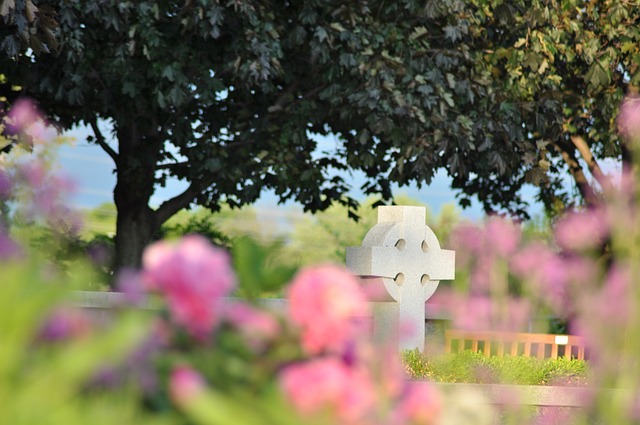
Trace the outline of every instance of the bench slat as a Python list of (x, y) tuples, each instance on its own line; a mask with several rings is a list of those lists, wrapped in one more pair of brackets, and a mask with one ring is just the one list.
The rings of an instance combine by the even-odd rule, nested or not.
[(492, 344), (495, 344), (495, 354), (501, 356), (508, 354), (514, 356), (520, 354), (520, 344), (524, 344), (522, 355), (529, 357), (545, 358), (549, 352), (551, 358), (559, 358), (559, 345), (564, 345), (564, 358), (573, 358), (573, 348), (576, 347), (578, 352), (576, 358), (584, 360), (586, 343), (583, 337), (568, 335), (561, 335), (507, 332), (485, 331), (475, 331), (453, 330), (445, 330), (445, 352), (452, 352), (452, 341), (458, 342), (456, 351), (460, 352), (465, 350), (466, 342), (470, 341), (472, 352), (481, 352), (488, 358), (492, 353)]

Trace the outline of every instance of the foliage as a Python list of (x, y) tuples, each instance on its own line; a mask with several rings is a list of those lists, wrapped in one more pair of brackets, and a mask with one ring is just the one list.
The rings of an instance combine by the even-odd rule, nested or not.
[(55, 33), (58, 28), (55, 9), (49, 5), (37, 0), (3, 0), (0, 4), (0, 16), (3, 20), (4, 25), (0, 28), (0, 50), (2, 54), (14, 58), (30, 49), (35, 54), (47, 53), (57, 50), (58, 44)]
[[(349, 216), (347, 208), (337, 205), (331, 207), (325, 211), (316, 213), (312, 216), (308, 215), (294, 224), (288, 245), (283, 249), (282, 260), (301, 266), (324, 262), (343, 264), (346, 257), (346, 246), (359, 246), (367, 232), (377, 223), (377, 217), (374, 205), (379, 204), (380, 198), (370, 197), (363, 202), (358, 211), (360, 219), (357, 223), (345, 219)], [(459, 214), (454, 205), (444, 205), (438, 216), (434, 216), (427, 206), (426, 223), (435, 231), (442, 246), (447, 246), (449, 237), (452, 230), (461, 220)], [(395, 197), (395, 202), (399, 205), (408, 205), (425, 206), (418, 201), (402, 195)]]
[(278, 295), (282, 296), (282, 290), (294, 275), (296, 268), (279, 264), (273, 260), (282, 247), (277, 241), (269, 246), (261, 246), (252, 239), (247, 237), (234, 238), (231, 250), (235, 269), (238, 275), (238, 295), (244, 298), (255, 298), (259, 296)]
[[(226, 203), (235, 206), (254, 202), (264, 189), (273, 189), (282, 200), (297, 200), (309, 211), (324, 210), (336, 201), (352, 211), (356, 203), (348, 197), (350, 186), (335, 170), (362, 170), (367, 178), (363, 191), (391, 199), (391, 184), (429, 183), (437, 170), (445, 167), (465, 207), (476, 194), (489, 212), (501, 208), (525, 217), (527, 205), (518, 194), (525, 183), (540, 184), (542, 197), (550, 211), (570, 202), (557, 180), (564, 169), (557, 151), (572, 161), (571, 136), (588, 138), (598, 156), (616, 155), (617, 141), (612, 120), (626, 86), (635, 82), (634, 51), (636, 9), (620, 1), (606, 3), (607, 14), (592, 3), (580, 9), (570, 1), (506, 5), (500, 2), (429, 1), (426, 6), (413, 1), (360, 3), (320, 2), (280, 5), (242, 1), (223, 5), (165, 0), (161, 2), (45, 2), (58, 12), (60, 48), (55, 55), (24, 56), (15, 61), (3, 61), (9, 82), (23, 87), (22, 94), (32, 96), (64, 127), (85, 122), (95, 130), (94, 140), (114, 159), (118, 178), (114, 199), (119, 212), (116, 263), (137, 265), (143, 248), (166, 220), (193, 202), (215, 209)], [(187, 191), (152, 210), (148, 202), (155, 188), (171, 176), (191, 183)], [(99, 131), (98, 118), (111, 125), (117, 148)], [(339, 142), (334, 150), (321, 147), (320, 137), (332, 134)], [(569, 161), (571, 172), (579, 179), (577, 165)], [(590, 167), (596, 163), (585, 156)]]
[(555, 359), (539, 359), (531, 357), (517, 356), (494, 356), (487, 358), (481, 353), (466, 351), (433, 357), (426, 357), (416, 350), (410, 350), (402, 353), (403, 359), (408, 375), (414, 379), (427, 379), (438, 382), (497, 383), (502, 383), (522, 385), (588, 385), (588, 363), (583, 360), (559, 358)]
[(126, 423), (172, 424), (169, 418), (150, 415), (141, 408), (139, 393), (128, 385), (115, 391), (87, 390), (106, 358), (114, 362), (122, 361), (142, 339), (149, 330), (149, 318), (139, 312), (123, 311), (118, 320), (99, 330), (85, 320), (80, 312), (68, 306), (69, 290), (79, 285), (84, 275), (78, 273), (73, 281), (45, 272), (38, 261), (30, 260), (9, 263), (3, 260), (0, 275), (3, 285), (3, 295), (0, 299), (0, 320), (3, 324), (0, 333), (0, 399), (3, 406), (0, 424), (27, 424), (31, 423), (56, 424), (93, 424)]

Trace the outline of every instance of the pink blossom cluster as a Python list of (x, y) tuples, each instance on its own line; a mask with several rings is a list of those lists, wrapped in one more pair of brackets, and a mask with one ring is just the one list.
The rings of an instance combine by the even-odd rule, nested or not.
[[(429, 385), (413, 386), (405, 379), (404, 370), (397, 355), (384, 357), (384, 362), (358, 326), (357, 318), (368, 314), (367, 302), (356, 278), (343, 268), (331, 265), (313, 267), (300, 271), (294, 278), (288, 291), (290, 307), (282, 323), (272, 314), (240, 301), (221, 300), (233, 287), (234, 282), (227, 255), (199, 236), (188, 236), (176, 243), (158, 242), (145, 250), (143, 277), (147, 287), (166, 296), (173, 319), (198, 339), (208, 336), (218, 322), (223, 321), (244, 336), (250, 347), (259, 352), (281, 335), (297, 335), (302, 352), (279, 367), (276, 379), (283, 394), (302, 418), (323, 417), (331, 423), (352, 424), (436, 424), (442, 404), (438, 393)], [(174, 369), (170, 379), (170, 396), (177, 405), (187, 410), (206, 399), (208, 387), (203, 376), (191, 367), (181, 364)]]
[(280, 377), (281, 385), (284, 393), (302, 415), (309, 416), (323, 412), (333, 413), (345, 423), (360, 423), (375, 406), (376, 400), (374, 385), (372, 378), (366, 369), (346, 364), (342, 359), (334, 356), (313, 359), (292, 365), (284, 369)]
[(288, 295), (290, 306), (289, 314), (293, 323), (300, 327), (303, 348), (311, 355), (327, 352), (342, 352), (347, 344), (359, 335), (357, 317), (368, 315), (368, 307), (365, 296), (358, 285), (356, 278), (344, 269), (336, 266), (320, 266), (303, 270), (296, 276), (291, 284)]
[(235, 276), (231, 268), (229, 256), (224, 250), (212, 246), (204, 237), (193, 235), (183, 238), (175, 244), (165, 241), (157, 242), (146, 249), (143, 256), (144, 282), (149, 290), (161, 292), (166, 298), (174, 321), (199, 338), (205, 338), (220, 321), (222, 297), (229, 294), (235, 285)]
[(36, 158), (30, 161), (18, 163), (15, 175), (16, 181), (20, 182), (26, 187), (23, 191), (26, 198), (26, 208), (21, 211), (29, 221), (40, 219), (45, 221), (56, 230), (63, 230), (67, 233), (76, 234), (81, 227), (81, 218), (79, 214), (67, 207), (67, 197), (75, 191), (75, 184), (68, 178), (49, 169), (42, 160)]
[[(57, 135), (57, 130), (48, 123), (43, 114), (30, 99), (21, 98), (15, 101), (3, 120), (6, 127), (6, 134), (17, 138), (18, 142), (28, 145), (32, 154), (16, 162), (15, 167), (0, 169), (0, 201), (15, 198), (21, 201), (21, 207), (17, 213), (21, 219), (29, 221), (40, 220), (44, 221), (55, 230), (68, 234), (77, 234), (81, 226), (81, 220), (79, 214), (67, 207), (67, 198), (75, 189), (73, 182), (53, 169), (47, 156), (50, 151), (49, 144)], [(42, 146), (32, 149), (34, 144)]]
[(618, 129), (619, 133), (630, 138), (637, 138), (640, 134), (640, 97), (636, 96), (630, 96), (625, 99), (621, 105), (617, 119)]
[(310, 358), (285, 367), (280, 374), (280, 384), (283, 392), (303, 417), (315, 417), (324, 413), (340, 424), (402, 424), (413, 423), (434, 424), (439, 417), (441, 401), (437, 392), (429, 385), (418, 387), (408, 383), (397, 355), (384, 355), (384, 350), (379, 348), (375, 351), (369, 340), (362, 338), (363, 332), (354, 318), (368, 313), (366, 298), (356, 279), (344, 269), (336, 266), (319, 266), (303, 270), (294, 279), (289, 290), (290, 310), (290, 320), (299, 327), (301, 344)]
[(27, 98), (21, 98), (14, 102), (5, 119), (5, 123), (8, 133), (19, 136), (22, 141), (26, 142), (30, 145), (46, 143), (56, 137), (57, 130), (47, 123), (42, 112), (37, 107), (33, 101)]
[[(468, 287), (464, 290), (451, 293), (442, 297), (444, 303), (451, 313), (457, 326), (470, 329), (523, 330), (532, 314), (541, 312), (543, 306), (550, 313), (566, 319), (576, 314), (578, 306), (577, 295), (593, 285), (599, 278), (599, 268), (589, 255), (603, 247), (610, 235), (615, 215), (609, 210), (603, 208), (571, 212), (559, 220), (554, 227), (555, 246), (536, 241), (528, 242), (523, 240), (519, 226), (507, 220), (496, 217), (489, 218), (484, 226), (465, 225), (457, 229), (453, 238), (461, 268), (469, 270)], [(510, 288), (516, 281), (521, 288), (514, 294)]]

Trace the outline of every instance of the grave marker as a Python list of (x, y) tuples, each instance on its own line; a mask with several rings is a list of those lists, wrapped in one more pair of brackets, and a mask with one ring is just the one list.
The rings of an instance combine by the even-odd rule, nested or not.
[(442, 250), (434, 233), (426, 224), (426, 211), (425, 207), (401, 206), (380, 206), (378, 210), (378, 222), (366, 235), (360, 247), (347, 247), (346, 265), (355, 273), (363, 277), (380, 277), (389, 296), (397, 303), (397, 308), (386, 307), (374, 317), (374, 334), (377, 329), (389, 329), (392, 321), (397, 333), (400, 326), (412, 325), (412, 333), (405, 335), (401, 331), (399, 349), (415, 349), (424, 350), (425, 328), (425, 303), (434, 293), (440, 280), (453, 280), (455, 273), (455, 252), (450, 250)]

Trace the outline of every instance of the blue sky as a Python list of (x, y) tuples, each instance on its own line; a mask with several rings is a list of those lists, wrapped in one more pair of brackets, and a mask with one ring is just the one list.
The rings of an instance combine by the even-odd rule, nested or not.
[[(72, 201), (76, 207), (87, 208), (93, 208), (105, 202), (112, 202), (112, 192), (115, 185), (114, 164), (110, 157), (103, 152), (98, 146), (88, 143), (85, 139), (90, 130), (83, 128), (78, 128), (65, 134), (76, 139), (74, 144), (61, 147), (59, 154), (60, 164), (63, 172), (76, 181), (77, 191)], [(450, 188), (450, 180), (443, 171), (437, 173), (431, 185), (419, 189), (414, 185), (397, 189), (397, 193), (403, 193), (428, 205), (436, 215), (444, 204), (456, 203), (455, 194)], [(169, 181), (166, 188), (158, 188), (152, 200), (152, 204), (157, 205), (184, 190), (186, 183), (175, 180)], [(265, 192), (256, 205), (257, 209), (282, 210), (289, 212), (297, 207), (295, 203), (282, 206), (277, 206), (277, 199), (273, 194)], [(463, 217), (475, 220), (483, 216), (479, 203), (475, 202), (472, 207), (461, 211)], [(350, 177), (354, 189), (352, 195), (359, 199), (364, 198), (358, 189), (364, 180), (362, 176), (356, 174)], [(104, 129), (104, 134), (108, 135), (108, 130)], [(326, 143), (331, 144), (331, 140), (327, 139)]]

